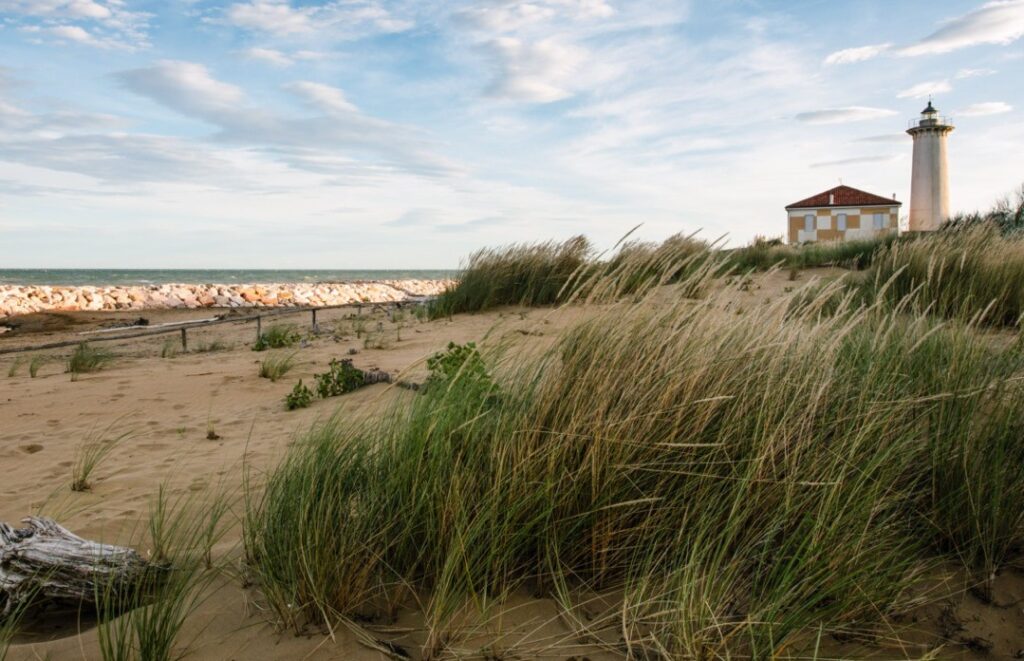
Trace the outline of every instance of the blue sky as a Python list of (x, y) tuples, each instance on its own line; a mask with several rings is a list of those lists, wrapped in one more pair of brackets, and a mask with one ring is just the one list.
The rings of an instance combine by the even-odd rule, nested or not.
[(586, 234), (605, 248), (639, 222), (643, 238), (695, 232), (736, 243), (785, 231), (784, 205), (842, 182), (880, 194), (909, 198), (911, 141), (902, 131), (933, 94), (936, 106), (958, 125), (950, 140), (952, 204), (958, 210), (982, 208), (1024, 182), (1024, 0), (969, 1), (541, 0), (416, 1), (412, 0), (0, 0), (0, 267), (446, 268), (479, 246)]

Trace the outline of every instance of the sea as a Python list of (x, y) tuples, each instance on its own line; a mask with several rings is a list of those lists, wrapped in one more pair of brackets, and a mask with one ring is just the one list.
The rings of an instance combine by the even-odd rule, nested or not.
[(299, 283), (345, 282), (373, 280), (423, 279), (444, 279), (454, 277), (455, 271), (448, 270), (297, 270), (183, 269), (0, 269), (0, 284), (81, 286), (156, 285), (169, 283), (192, 284)]

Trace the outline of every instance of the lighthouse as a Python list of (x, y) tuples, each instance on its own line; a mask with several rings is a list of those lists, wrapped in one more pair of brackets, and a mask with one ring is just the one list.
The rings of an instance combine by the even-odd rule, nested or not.
[(930, 100), (918, 119), (912, 120), (907, 133), (913, 137), (913, 154), (909, 230), (913, 232), (934, 231), (949, 217), (949, 191), (947, 153), (947, 136), (955, 129), (950, 118), (940, 117)]

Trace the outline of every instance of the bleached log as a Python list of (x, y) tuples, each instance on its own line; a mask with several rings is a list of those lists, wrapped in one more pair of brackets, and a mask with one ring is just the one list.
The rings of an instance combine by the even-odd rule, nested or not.
[(0, 523), (0, 611), (5, 616), (33, 601), (75, 604), (94, 604), (98, 595), (142, 585), (147, 570), (155, 567), (130, 548), (99, 543), (81, 538), (48, 518), (30, 517), (22, 522), (28, 525), (23, 528), (14, 528), (5, 523)]

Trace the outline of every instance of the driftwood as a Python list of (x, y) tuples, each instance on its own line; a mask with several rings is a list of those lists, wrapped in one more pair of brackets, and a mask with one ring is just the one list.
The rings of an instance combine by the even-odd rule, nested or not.
[(78, 537), (52, 520), (38, 517), (31, 517), (23, 521), (27, 527), (17, 529), (0, 522), (0, 615), (7, 615), (33, 603), (94, 604), (98, 595), (142, 585), (147, 569), (156, 568), (132, 549), (99, 543)]

